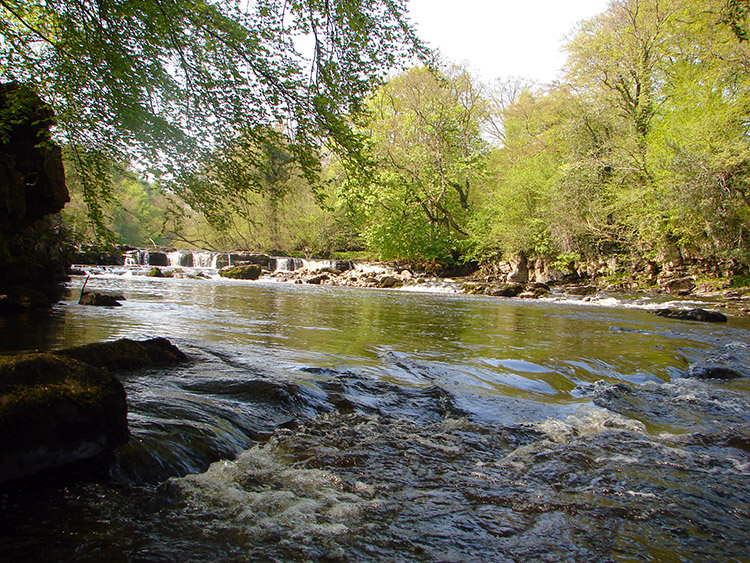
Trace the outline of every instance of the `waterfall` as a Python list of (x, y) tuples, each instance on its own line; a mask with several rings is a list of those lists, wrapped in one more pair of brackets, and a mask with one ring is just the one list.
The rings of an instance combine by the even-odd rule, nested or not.
[(214, 262), (216, 253), (205, 251), (192, 251), (193, 267), (198, 268), (215, 268)]
[(228, 265), (240, 263), (249, 263), (256, 264), (267, 270), (281, 272), (291, 272), (303, 269), (313, 271), (330, 268), (340, 271), (351, 269), (353, 265), (350, 261), (334, 260), (310, 260), (292, 257), (271, 257), (264, 254), (238, 251), (233, 253), (192, 250), (185, 250), (161, 251), (153, 249), (138, 249), (129, 251), (124, 254), (124, 266), (150, 266), (211, 269), (217, 270)]
[(192, 251), (178, 250), (167, 254), (169, 261), (169, 267), (194, 267), (194, 257)]
[(305, 267), (305, 261), (299, 258), (285, 257), (276, 257), (276, 266), (275, 271), (294, 271)]

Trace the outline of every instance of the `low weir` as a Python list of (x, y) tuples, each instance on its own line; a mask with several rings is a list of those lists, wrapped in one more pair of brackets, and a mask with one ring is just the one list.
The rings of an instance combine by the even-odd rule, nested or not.
[(137, 249), (124, 253), (124, 266), (143, 266), (196, 268), (209, 269), (220, 269), (230, 265), (244, 263), (256, 264), (267, 271), (294, 271), (302, 269), (315, 270), (330, 268), (340, 271), (347, 271), (353, 267), (352, 261), (344, 260), (327, 260), (305, 259), (293, 257), (273, 257), (265, 254), (245, 252), (222, 252), (178, 250), (168, 252), (156, 250), (142, 249)]

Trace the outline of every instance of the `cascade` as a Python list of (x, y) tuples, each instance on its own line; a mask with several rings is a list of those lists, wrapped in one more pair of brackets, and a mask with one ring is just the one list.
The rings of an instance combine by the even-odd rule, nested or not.
[(276, 257), (276, 266), (275, 271), (294, 271), (301, 268), (305, 267), (305, 261), (299, 258), (285, 257)]
[(216, 253), (205, 251), (192, 251), (193, 267), (200, 268), (215, 268), (215, 259)]
[(194, 267), (194, 257), (192, 251), (181, 250), (177, 250), (169, 253), (167, 255), (169, 262), (169, 267)]

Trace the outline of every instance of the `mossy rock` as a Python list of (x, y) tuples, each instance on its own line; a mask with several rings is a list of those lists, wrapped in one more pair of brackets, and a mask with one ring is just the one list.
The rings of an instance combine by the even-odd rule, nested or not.
[(500, 284), (496, 284), (490, 287), (485, 291), (487, 295), (503, 297), (515, 297), (524, 292), (525, 286), (520, 283), (504, 283)]
[(128, 436), (126, 396), (123, 386), (110, 372), (115, 370), (172, 365), (186, 361), (187, 357), (165, 338), (156, 338), (144, 341), (123, 339), (112, 342), (96, 343), (51, 353), (0, 356), (0, 482), (22, 477), (69, 463), (98, 456), (127, 441)]
[(126, 441), (128, 437), (126, 396), (122, 384), (113, 376), (104, 370), (64, 356), (53, 354), (25, 354), (14, 356), (0, 357), (0, 482), (25, 476), (47, 469), (99, 455)]
[(147, 273), (147, 277), (156, 277), (160, 278), (165, 277), (164, 274), (160, 268), (156, 267), (154, 267)]
[(116, 341), (90, 344), (55, 352), (55, 354), (81, 361), (93, 366), (113, 370), (166, 366), (182, 363), (188, 360), (187, 356), (169, 341), (165, 338), (154, 338), (143, 341), (136, 341), (128, 339), (120, 339)]
[(219, 270), (219, 276), (227, 278), (234, 279), (257, 280), (260, 276), (262, 272), (261, 267), (255, 264), (245, 264), (247, 265), (228, 266)]

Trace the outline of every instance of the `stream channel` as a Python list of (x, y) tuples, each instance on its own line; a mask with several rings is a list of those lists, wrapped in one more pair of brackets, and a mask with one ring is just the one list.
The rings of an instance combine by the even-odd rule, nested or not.
[(192, 358), (186, 366), (118, 373), (127, 391), (131, 437), (105, 468), (74, 475), (65, 473), (0, 489), (0, 561), (502, 562), (507, 561), (750, 561), (750, 382), (686, 379), (687, 367), (729, 343), (750, 343), (750, 321), (734, 317), (721, 326), (655, 317), (656, 300), (642, 296), (613, 296), (591, 301), (506, 299), (463, 295), (211, 279), (196, 280), (100, 275), (89, 279), (87, 288), (123, 293), (127, 300), (118, 308), (87, 307), (76, 304), (83, 278), (75, 278), (51, 316), (0, 317), (1, 351), (48, 350), (119, 338), (167, 337)]

